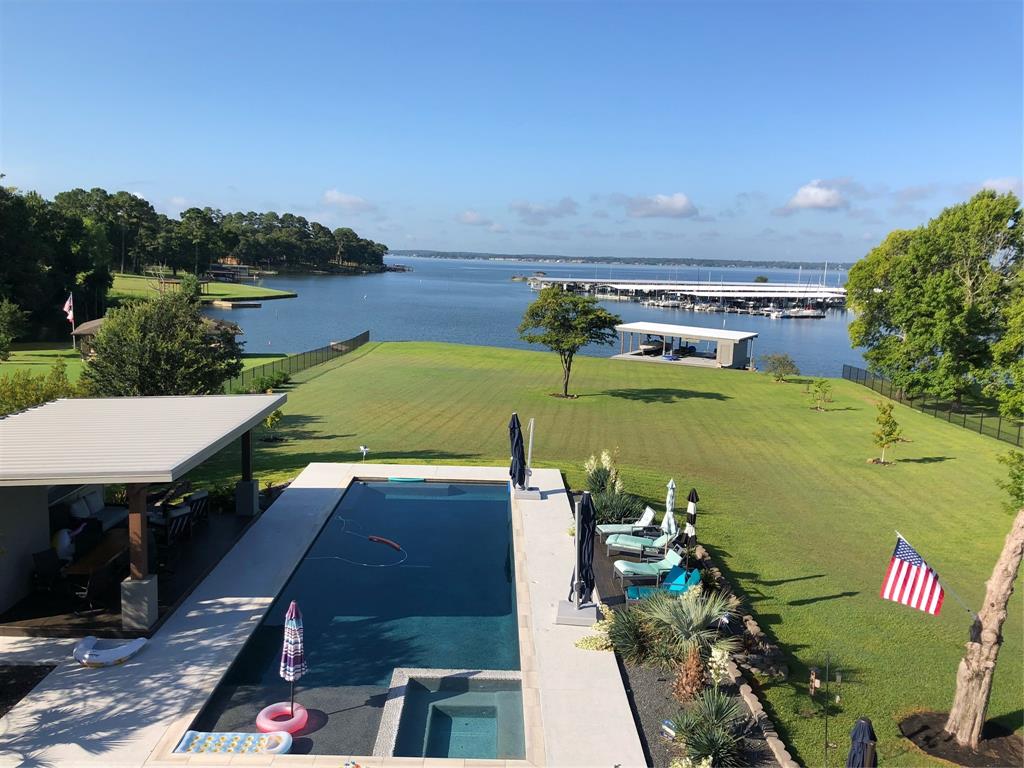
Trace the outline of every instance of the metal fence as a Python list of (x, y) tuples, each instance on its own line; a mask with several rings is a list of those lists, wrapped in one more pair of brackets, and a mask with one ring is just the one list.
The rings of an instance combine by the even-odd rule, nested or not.
[(958, 408), (950, 401), (924, 395), (910, 395), (894, 385), (887, 379), (855, 366), (844, 365), (842, 373), (843, 378), (865, 386), (884, 396), (913, 408), (928, 415), (945, 420), (950, 423), (1006, 442), (1021, 447), (1024, 443), (1021, 421), (1004, 418), (997, 413), (983, 408), (968, 406)]
[(271, 362), (243, 370), (239, 375), (225, 382), (225, 391), (229, 393), (236, 391), (248, 391), (261, 379), (269, 378), (281, 373), (292, 374), (329, 361), (349, 353), (367, 343), (370, 337), (368, 330), (352, 338), (344, 341), (332, 342), (324, 347), (280, 358)]

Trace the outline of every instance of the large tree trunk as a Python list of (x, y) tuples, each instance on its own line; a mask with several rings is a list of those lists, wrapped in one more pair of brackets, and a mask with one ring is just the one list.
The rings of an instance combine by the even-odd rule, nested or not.
[(1024, 551), (1024, 509), (1020, 509), (986, 588), (985, 602), (971, 629), (971, 639), (966, 645), (966, 652), (958, 667), (954, 701), (944, 730), (955, 737), (959, 744), (976, 750), (986, 717), (994, 670), (1002, 641), (1001, 629), (1007, 615), (1007, 609)]
[(573, 359), (572, 356), (563, 356), (562, 363), (563, 361), (563, 397), (567, 398), (569, 394), (568, 391), (571, 369)]

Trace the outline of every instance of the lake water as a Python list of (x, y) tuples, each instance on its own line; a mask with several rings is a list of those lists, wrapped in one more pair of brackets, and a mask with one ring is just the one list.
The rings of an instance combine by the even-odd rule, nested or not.
[[(771, 282), (819, 282), (823, 276), (817, 271), (685, 268), (621, 265), (562, 264), (402, 257), (388, 260), (412, 266), (414, 272), (356, 276), (281, 276), (264, 279), (263, 286), (297, 292), (299, 298), (264, 302), (261, 309), (211, 310), (208, 314), (240, 324), (247, 353), (295, 353), (353, 336), (369, 328), (372, 340), (422, 340), (521, 348), (532, 348), (520, 340), (516, 330), (526, 306), (536, 295), (525, 282), (512, 282), (511, 276), (542, 270), (550, 276), (579, 276), (626, 279), (748, 281), (765, 274)], [(772, 351), (791, 354), (804, 374), (838, 376), (844, 363), (862, 364), (861, 354), (851, 348), (846, 329), (852, 313), (830, 310), (826, 319), (782, 319), (646, 307), (634, 302), (605, 302), (605, 306), (628, 322), (648, 321), (758, 332), (753, 351), (756, 357)], [(616, 346), (585, 348), (583, 354), (606, 356), (619, 352)], [(830, 273), (827, 279), (831, 286), (846, 276)]]

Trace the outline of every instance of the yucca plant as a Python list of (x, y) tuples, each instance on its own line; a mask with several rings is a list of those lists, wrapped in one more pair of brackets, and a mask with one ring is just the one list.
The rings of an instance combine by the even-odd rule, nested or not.
[(718, 592), (688, 592), (678, 597), (665, 592), (659, 592), (635, 606), (650, 623), (654, 634), (659, 640), (655, 655), (662, 664), (672, 665), (685, 658), (691, 648), (697, 647), (703, 658), (707, 658), (712, 648), (719, 648), (731, 652), (739, 645), (734, 638), (723, 638), (714, 626), (726, 618), (732, 620), (736, 615), (737, 602), (735, 598)]
[(650, 625), (643, 614), (635, 607), (628, 607), (623, 610), (615, 612), (610, 624), (607, 629), (607, 635), (612, 647), (626, 663), (642, 664), (650, 658), (656, 643), (656, 637), (652, 634)]
[(743, 765), (743, 719), (738, 701), (722, 692), (716, 686), (703, 691), (696, 696), (690, 706), (672, 720), (677, 734), (675, 747), (679, 753), (693, 763), (706, 759), (717, 768), (737, 768)]
[(645, 505), (642, 499), (631, 494), (607, 490), (593, 496), (598, 524), (628, 522), (636, 520), (643, 512)]

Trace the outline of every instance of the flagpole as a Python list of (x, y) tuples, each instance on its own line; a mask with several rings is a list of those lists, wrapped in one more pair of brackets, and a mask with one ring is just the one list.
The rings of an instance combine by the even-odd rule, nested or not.
[[(977, 613), (970, 609), (968, 606), (952, 588), (943, 579), (940, 584), (968, 613), (973, 619), (977, 620)], [(916, 551), (919, 551), (909, 542), (910, 541), (897, 530), (896, 529), (895, 533)]]

